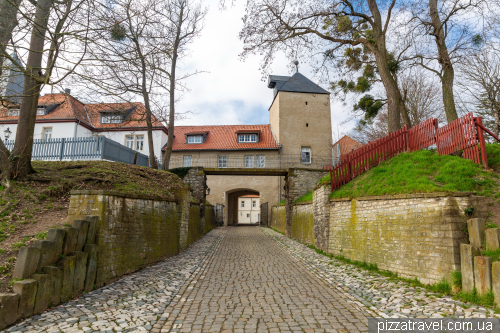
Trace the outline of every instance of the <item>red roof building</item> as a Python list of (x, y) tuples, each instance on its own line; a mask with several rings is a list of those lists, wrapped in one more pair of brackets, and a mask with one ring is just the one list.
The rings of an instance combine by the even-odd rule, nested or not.
[(333, 145), (333, 159), (334, 161), (338, 161), (340, 160), (340, 156), (344, 155), (364, 145), (360, 143), (350, 137), (346, 135), (339, 140), (335, 143)]

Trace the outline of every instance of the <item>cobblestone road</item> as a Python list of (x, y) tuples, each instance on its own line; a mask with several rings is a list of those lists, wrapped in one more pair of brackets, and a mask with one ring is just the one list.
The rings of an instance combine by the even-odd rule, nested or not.
[(358, 309), (349, 301), (311, 273), (304, 264), (292, 257), (275, 242), (256, 227), (234, 227), (228, 228), (218, 250), (204, 270), (200, 270), (180, 291), (181, 298), (176, 298), (164, 311), (170, 314), (168, 320), (162, 328), (162, 332), (292, 332), (355, 332), (366, 331), (366, 320), (362, 308)]
[(349, 332), (366, 331), (366, 308), (348, 299), (347, 294), (336, 291), (318, 278), (306, 265), (292, 256), (275, 240), (256, 227), (231, 227), (214, 230), (180, 254), (70, 302), (44, 313), (25, 320), (6, 331), (13, 332), (128, 332), (136, 331), (165, 332)]

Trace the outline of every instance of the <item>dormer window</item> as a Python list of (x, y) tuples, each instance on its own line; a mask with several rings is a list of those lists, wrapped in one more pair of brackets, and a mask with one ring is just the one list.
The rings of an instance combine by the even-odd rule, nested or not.
[(42, 116), (46, 115), (46, 109), (43, 107), (38, 107), (37, 110), (36, 115), (38, 116)]
[(203, 141), (203, 136), (201, 135), (192, 135), (187, 137), (187, 143), (190, 144), (201, 144)]
[(100, 123), (103, 124), (119, 124), (123, 122), (124, 120), (124, 116), (123, 114), (111, 113), (102, 113), (101, 115), (101, 119)]
[(20, 109), (9, 109), (7, 115), (8, 116), (19, 116), (20, 114)]
[(258, 135), (256, 134), (238, 134), (238, 142), (243, 143), (254, 143), (258, 142)]

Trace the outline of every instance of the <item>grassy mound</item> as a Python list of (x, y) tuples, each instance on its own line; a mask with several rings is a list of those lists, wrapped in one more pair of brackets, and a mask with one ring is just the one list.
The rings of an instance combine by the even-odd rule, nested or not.
[[(375, 167), (332, 193), (329, 198), (342, 198), (400, 194), (443, 192), (454, 192), (458, 191), (469, 192), (477, 192), (478, 195), (491, 196), (497, 191), (497, 175), (490, 171), (484, 170), (482, 166), (458, 156), (438, 155), (434, 150), (424, 150), (410, 153), (403, 153)], [(488, 150), (492, 155), (490, 163), (493, 168), (500, 167), (500, 145), (489, 145)], [(320, 183), (330, 183), (329, 175), (320, 181)]]

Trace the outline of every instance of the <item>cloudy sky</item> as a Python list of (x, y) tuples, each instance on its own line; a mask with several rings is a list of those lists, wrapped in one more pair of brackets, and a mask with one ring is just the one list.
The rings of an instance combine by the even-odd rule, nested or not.
[[(177, 112), (193, 111), (189, 118), (178, 121), (177, 125), (209, 125), (232, 124), (268, 124), (268, 109), (272, 100), (272, 90), (267, 88), (267, 83), (262, 80), (262, 75), (259, 69), (260, 58), (256, 55), (241, 62), (238, 56), (243, 48), (243, 43), (239, 40), (238, 35), (243, 24), (241, 18), (244, 13), (244, 1), (237, 0), (235, 6), (223, 11), (219, 10), (219, 0), (207, 0), (203, 3), (209, 8), (205, 23), (205, 27), (201, 35), (191, 46), (192, 54), (179, 65), (180, 71), (189, 72), (196, 70), (207, 71), (185, 80), (189, 89), (177, 106)], [(287, 66), (289, 62), (283, 55), (278, 55), (272, 66), (272, 74), (279, 75), (288, 75), (292, 74)], [(333, 102), (332, 107), (332, 124), (334, 128), (347, 117), (342, 113), (346, 109), (339, 103)], [(304, 75), (315, 81), (310, 66), (301, 63), (298, 70)], [(347, 128), (353, 127), (350, 123)]]

